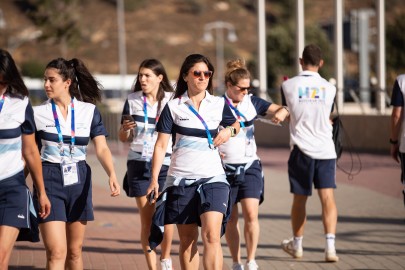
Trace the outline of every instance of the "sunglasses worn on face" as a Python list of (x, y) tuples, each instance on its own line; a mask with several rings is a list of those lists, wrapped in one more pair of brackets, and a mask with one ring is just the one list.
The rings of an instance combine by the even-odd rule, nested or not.
[(7, 82), (3, 81), (0, 81), (0, 85), (4, 85), (3, 86), (7, 85)]
[(205, 79), (207, 79), (211, 77), (212, 75), (212, 71), (200, 71), (196, 70), (194, 71), (193, 72), (193, 76), (196, 78), (200, 78), (203, 73)]
[(246, 91), (244, 90), (250, 91), (251, 89), (250, 85), (249, 87), (241, 87), (237, 85), (234, 85), (239, 88), (239, 91)]

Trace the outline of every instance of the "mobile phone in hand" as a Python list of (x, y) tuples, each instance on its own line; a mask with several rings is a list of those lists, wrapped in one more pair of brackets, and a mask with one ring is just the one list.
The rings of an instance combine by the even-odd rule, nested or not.
[(150, 194), (149, 192), (148, 199), (147, 197), (149, 204), (152, 204), (155, 196), (155, 193), (153, 189)]
[(132, 122), (135, 122), (134, 117), (133, 119), (132, 115), (122, 115), (122, 119), (124, 120), (128, 120)]

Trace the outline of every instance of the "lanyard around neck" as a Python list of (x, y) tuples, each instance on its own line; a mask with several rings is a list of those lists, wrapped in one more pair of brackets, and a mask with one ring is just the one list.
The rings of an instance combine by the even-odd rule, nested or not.
[(148, 128), (148, 121), (147, 106), (147, 99), (145, 95), (143, 97), (143, 108), (144, 114), (145, 130), (149, 129)]
[[(55, 125), (56, 128), (58, 133), (58, 137), (60, 152), (61, 156), (65, 155), (64, 154), (63, 147), (63, 137), (57, 112), (55, 102), (51, 100), (53, 116), (54, 117)], [(74, 118), (75, 120), (74, 111), (74, 106), (73, 97), (71, 100), (71, 137), (70, 152), (71, 156), (73, 153), (75, 142), (75, 123)]]
[(204, 126), (206, 131), (207, 136), (209, 145), (210, 148), (213, 149), (215, 148), (214, 145), (212, 137), (208, 127), (206, 123), (199, 113), (197, 112), (193, 106), (193, 105), (188, 102), (185, 102), (185, 103), (192, 112), (194, 113)]
[(241, 121), (242, 116), (246, 121), (246, 118), (236, 107), (232, 105), (229, 99), (225, 96), (224, 97), (224, 98), (229, 107), (236, 113), (237, 117), (241, 127), (244, 128), (245, 126), (244, 121)]
[[(147, 104), (147, 99), (145, 95), (143, 97), (143, 108), (144, 114), (145, 130), (149, 129), (148, 128), (148, 121)], [(160, 114), (159, 115), (159, 111), (157, 111), (155, 121), (155, 125), (158, 122)]]
[(5, 94), (3, 94), (1, 99), (0, 102), (0, 113), (1, 113), (5, 100)]

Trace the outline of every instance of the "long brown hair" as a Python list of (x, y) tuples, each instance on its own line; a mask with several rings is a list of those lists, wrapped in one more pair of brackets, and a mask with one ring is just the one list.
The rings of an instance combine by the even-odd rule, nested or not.
[(62, 58), (58, 58), (51, 61), (47, 64), (46, 68), (56, 68), (64, 81), (70, 79), (72, 83), (70, 85), (69, 89), (70, 95), (81, 101), (96, 104), (96, 102), (101, 100), (101, 91), (102, 87), (92, 75), (82, 61), (76, 58), (70, 60), (66, 60)]

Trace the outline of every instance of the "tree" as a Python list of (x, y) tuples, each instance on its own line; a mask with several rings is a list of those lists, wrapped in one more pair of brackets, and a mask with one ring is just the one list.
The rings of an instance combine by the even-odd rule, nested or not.
[(68, 48), (76, 45), (81, 36), (81, 33), (78, 24), (80, 16), (79, 10), (80, 6), (80, 0), (60, 0), (56, 1), (52, 0), (27, 0), (23, 1), (27, 8), (29, 17), (32, 19), (34, 23), (42, 29), (43, 33), (41, 38), (52, 42), (55, 44), (60, 44), (61, 54), (65, 58), (68, 54)]

